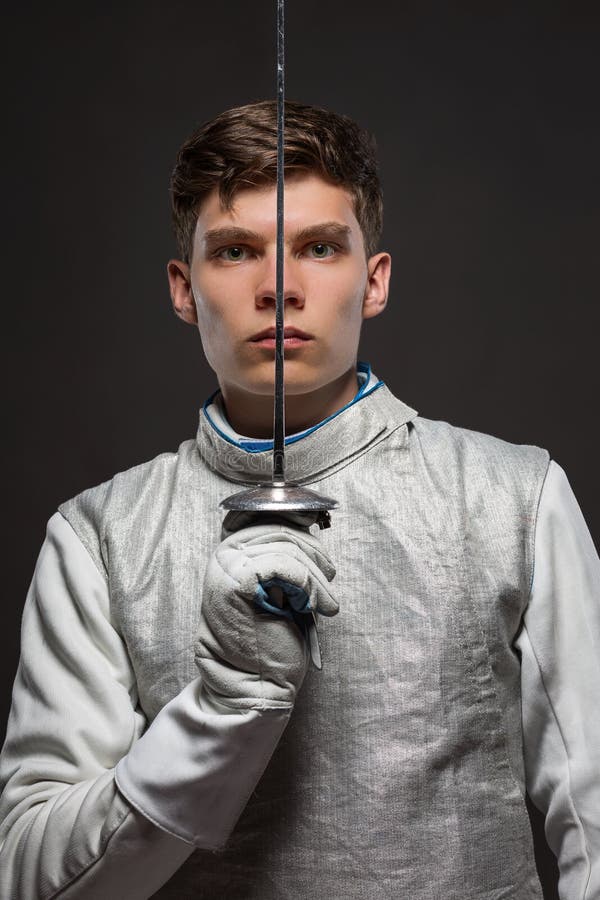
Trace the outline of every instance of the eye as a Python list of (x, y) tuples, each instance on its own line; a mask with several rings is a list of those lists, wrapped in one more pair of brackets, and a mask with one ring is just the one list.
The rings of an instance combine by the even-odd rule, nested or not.
[(225, 260), (225, 261), (236, 262), (242, 261), (246, 256), (246, 249), (240, 246), (231, 246), (222, 249), (216, 254), (218, 258)]
[(312, 244), (309, 248), (309, 254), (312, 258), (319, 259), (325, 259), (335, 254), (336, 250), (333, 245), (319, 242), (320, 243)]

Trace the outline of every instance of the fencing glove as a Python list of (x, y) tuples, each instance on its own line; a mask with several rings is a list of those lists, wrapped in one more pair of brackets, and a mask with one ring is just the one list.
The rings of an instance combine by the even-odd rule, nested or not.
[(237, 709), (290, 708), (306, 674), (309, 654), (306, 638), (298, 617), (317, 613), (328, 616), (336, 615), (339, 607), (328, 587), (335, 575), (334, 565), (315, 536), (298, 523), (292, 526), (275, 519), (267, 523), (248, 525), (232, 532), (232, 519), (223, 532), (228, 535), (219, 545), (209, 559), (204, 580), (200, 625), (195, 644), (195, 660), (202, 675), (203, 689), (224, 705)]

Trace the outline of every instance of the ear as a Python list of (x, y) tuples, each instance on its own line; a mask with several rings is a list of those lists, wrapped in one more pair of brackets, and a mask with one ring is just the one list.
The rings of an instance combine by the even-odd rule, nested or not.
[(188, 264), (180, 260), (172, 259), (167, 263), (167, 271), (173, 308), (176, 315), (184, 321), (193, 325), (198, 325), (197, 311), (190, 280), (190, 268)]
[(371, 318), (381, 313), (385, 308), (387, 304), (391, 271), (391, 257), (389, 253), (382, 252), (372, 256), (368, 259), (367, 266), (368, 275), (362, 311), (363, 319)]

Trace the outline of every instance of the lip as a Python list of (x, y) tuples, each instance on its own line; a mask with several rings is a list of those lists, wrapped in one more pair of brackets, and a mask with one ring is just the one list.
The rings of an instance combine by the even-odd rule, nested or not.
[[(302, 340), (310, 340), (313, 336), (293, 326), (284, 326), (284, 339), (295, 338)], [(276, 336), (276, 327), (269, 327), (254, 335), (248, 340), (255, 342), (261, 341), (265, 339), (275, 340)]]

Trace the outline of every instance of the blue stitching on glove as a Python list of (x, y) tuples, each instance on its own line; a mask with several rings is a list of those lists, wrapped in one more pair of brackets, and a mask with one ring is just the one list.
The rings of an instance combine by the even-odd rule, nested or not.
[[(254, 604), (267, 612), (290, 619), (295, 620), (294, 613), (310, 613), (310, 599), (305, 590), (276, 576), (258, 583), (254, 598)], [(284, 595), (292, 608), (282, 608), (270, 604), (267, 589), (273, 586), (281, 587)]]

